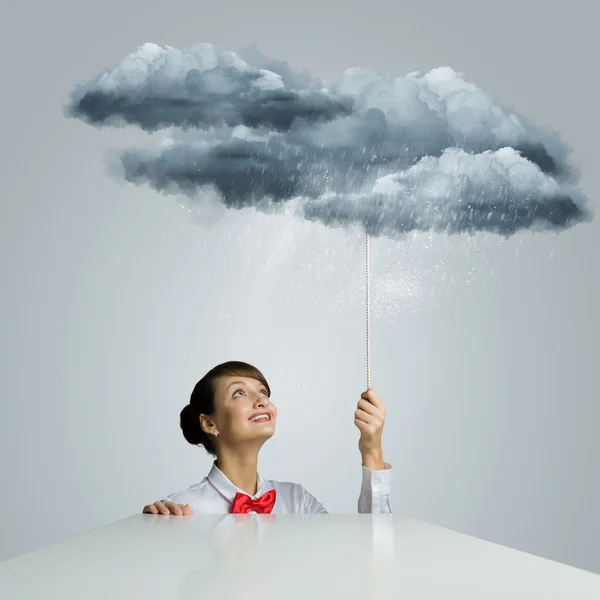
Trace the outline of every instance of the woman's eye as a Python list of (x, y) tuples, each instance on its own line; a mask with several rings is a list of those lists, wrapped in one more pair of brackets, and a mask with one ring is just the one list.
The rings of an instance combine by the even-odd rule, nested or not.
[(262, 393), (267, 396), (268, 396), (268, 392), (263, 390), (263, 392)]
[(235, 398), (238, 394), (242, 394), (242, 392), (243, 391), (239, 390), (235, 392), (233, 396)]

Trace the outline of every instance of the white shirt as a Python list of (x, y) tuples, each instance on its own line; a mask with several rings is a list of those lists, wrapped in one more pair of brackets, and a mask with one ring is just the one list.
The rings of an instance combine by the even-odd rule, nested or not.
[[(194, 513), (213, 514), (229, 514), (236, 492), (245, 493), (233, 484), (218, 468), (215, 462), (208, 475), (201, 482), (161, 500), (163, 503), (170, 500), (178, 504), (189, 504)], [(251, 498), (255, 499), (271, 489), (276, 490), (276, 501), (271, 514), (329, 514), (322, 504), (299, 484), (288, 482), (281, 482), (263, 479), (259, 474), (257, 480), (257, 493)], [(384, 470), (374, 471), (362, 466), (362, 481), (358, 503), (358, 513), (370, 513), (374, 514), (391, 513), (391, 465), (384, 462)]]

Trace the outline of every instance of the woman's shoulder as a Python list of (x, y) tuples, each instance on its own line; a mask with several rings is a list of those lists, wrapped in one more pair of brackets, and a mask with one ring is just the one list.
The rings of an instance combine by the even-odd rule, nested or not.
[(173, 501), (178, 504), (184, 504), (189, 502), (188, 498), (192, 496), (196, 498), (206, 492), (208, 485), (208, 477), (205, 477), (202, 481), (195, 483), (184, 489), (175, 492), (169, 495), (168, 499)]
[(265, 480), (265, 482), (270, 488), (287, 495), (295, 495), (302, 496), (305, 492), (304, 487), (300, 484), (295, 482), (287, 481), (269, 480)]
[(286, 481), (269, 481), (269, 486), (277, 491), (278, 495), (278, 502), (283, 503), (284, 511), (287, 506), (287, 512), (294, 513), (305, 513), (310, 514), (327, 513), (326, 509), (322, 505), (322, 504), (299, 483)]

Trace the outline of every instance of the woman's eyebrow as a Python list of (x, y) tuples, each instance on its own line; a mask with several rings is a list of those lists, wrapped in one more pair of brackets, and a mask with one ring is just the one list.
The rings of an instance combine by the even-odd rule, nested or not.
[[(229, 388), (235, 385), (240, 385), (244, 387), (248, 385), (251, 385), (246, 382), (242, 381), (233, 381), (227, 386), (226, 390), (229, 390)], [(263, 389), (268, 392), (268, 390), (266, 386), (259, 382), (258, 387), (261, 389)]]
[(235, 382), (231, 382), (227, 387), (227, 389), (234, 385), (245, 385), (245, 382), (241, 381), (233, 381)]

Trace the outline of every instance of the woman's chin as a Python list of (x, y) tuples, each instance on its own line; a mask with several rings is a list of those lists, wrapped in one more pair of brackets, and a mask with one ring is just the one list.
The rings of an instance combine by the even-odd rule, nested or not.
[(269, 428), (271, 429), (265, 430), (257, 434), (260, 438), (264, 439), (268, 439), (272, 437), (273, 436), (275, 432), (274, 428)]
[(254, 432), (254, 433), (253, 437), (258, 440), (261, 440), (265, 441), (271, 438), (274, 434), (275, 433), (274, 428), (268, 428), (270, 429), (265, 428), (265, 429), (259, 432)]

